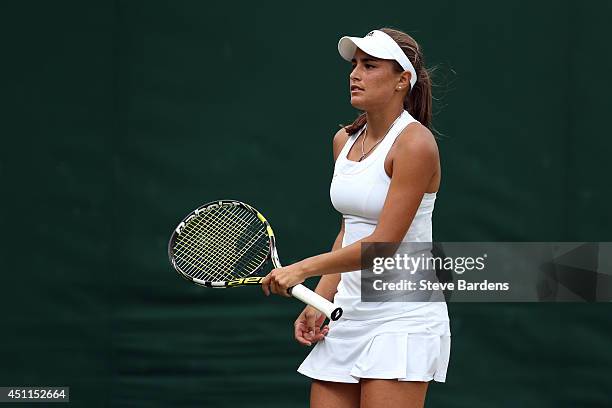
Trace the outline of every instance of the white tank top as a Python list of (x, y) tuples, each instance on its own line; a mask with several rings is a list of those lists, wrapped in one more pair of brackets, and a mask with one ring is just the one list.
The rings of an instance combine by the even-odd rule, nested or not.
[[(378, 146), (365, 158), (360, 162), (348, 160), (347, 155), (355, 141), (368, 125), (351, 135), (336, 160), (330, 191), (330, 195), (333, 206), (344, 216), (345, 229), (342, 246), (347, 246), (373, 233), (377, 225), (391, 181), (384, 168), (384, 161), (395, 140), (408, 124), (416, 121), (407, 111), (403, 111)], [(341, 279), (334, 301), (343, 308), (343, 317), (348, 319), (363, 320), (395, 315), (399, 317), (409, 317), (417, 320), (438, 321), (449, 321), (445, 302), (361, 302), (361, 270), (341, 273)], [(416, 214), (402, 242), (432, 242), (432, 216), (436, 193), (425, 193)]]

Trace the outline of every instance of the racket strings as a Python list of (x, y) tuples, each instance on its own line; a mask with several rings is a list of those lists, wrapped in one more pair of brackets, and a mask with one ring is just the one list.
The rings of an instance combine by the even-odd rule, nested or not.
[(221, 259), (218, 255), (220, 251), (231, 251), (228, 242), (213, 239), (224, 235), (232, 231), (222, 230), (225, 225), (220, 222), (222, 214), (221, 210), (207, 212), (193, 220), (184, 231), (184, 241), (189, 244), (188, 251), (182, 253), (188, 255), (190, 259), (194, 260), (194, 255), (199, 255), (195, 258), (200, 268), (195, 269), (201, 273), (192, 277), (201, 278), (203, 268), (205, 269), (207, 265), (203, 260), (210, 259)]
[[(248, 251), (261, 239), (264, 232), (263, 225), (249, 210), (239, 207), (227, 207), (225, 213), (218, 212), (216, 217), (211, 220), (214, 226), (218, 228), (215, 237), (225, 234), (226, 237), (231, 237), (234, 241), (229, 240), (220, 242), (221, 245), (214, 247), (214, 253), (209, 255), (214, 256), (217, 264), (215, 271), (205, 277), (206, 271), (201, 271), (196, 278), (214, 281), (224, 279), (246, 276), (259, 266), (263, 260), (259, 262), (253, 262), (253, 256), (246, 257), (246, 261), (240, 262)], [(206, 235), (202, 234), (204, 230), (200, 229), (197, 238), (201, 242), (206, 239)], [(267, 239), (264, 235), (264, 243), (267, 247)], [(219, 251), (223, 251), (224, 257), (219, 255)], [(268, 248), (258, 248), (259, 252)]]
[[(218, 238), (219, 227), (224, 225), (214, 222), (214, 220), (194, 219), (190, 229), (185, 229), (184, 233), (183, 245), (177, 245), (177, 257), (184, 262), (179, 263), (188, 275), (200, 279), (215, 279), (227, 277), (231, 270), (230, 262), (227, 258), (228, 252), (232, 250), (228, 243)], [(217, 235), (211, 234), (206, 234), (206, 232), (214, 232), (215, 228), (212, 227), (216, 227)], [(208, 225), (208, 229), (203, 228)]]
[[(217, 266), (215, 275), (225, 275), (228, 273), (216, 265), (212, 265), (215, 260), (217, 264), (226, 259), (223, 255), (228, 253), (231, 249), (228, 242), (220, 239), (228, 233), (228, 223), (221, 222), (222, 216), (227, 215), (227, 209), (222, 208), (206, 212), (191, 220), (185, 228), (181, 236), (181, 240), (177, 242), (176, 251), (177, 255), (184, 257), (183, 261), (192, 261), (182, 265), (188, 274), (195, 278), (202, 278), (207, 272), (212, 271), (211, 267)], [(177, 245), (181, 243), (185, 245)]]
[[(234, 238), (233, 247), (225, 254), (230, 256), (224, 259), (222, 258), (216, 259), (227, 272), (221, 277), (226, 278), (242, 277), (247, 276), (253, 272), (266, 260), (269, 250), (269, 241), (263, 225), (249, 210), (242, 209), (241, 218), (235, 218), (234, 221), (240, 226), (239, 235), (235, 235), (239, 231), (232, 231), (228, 236)], [(216, 273), (209, 277), (210, 280), (218, 280), (220, 273)], [(231, 213), (230, 215), (234, 216), (238, 214)]]
[(203, 213), (189, 221), (181, 233), (174, 246), (175, 258), (178, 266), (188, 275), (195, 278), (210, 281), (216, 281), (249, 275), (266, 260), (269, 249), (269, 243), (264, 224), (249, 210), (242, 207), (231, 205), (219, 207)]
[[(255, 217), (253, 213), (246, 209), (233, 207), (237, 212), (230, 211), (228, 215), (232, 216), (235, 223), (241, 227), (241, 234), (233, 237), (237, 237), (233, 250), (239, 252), (233, 252), (234, 256), (233, 259), (226, 259), (225, 266), (234, 268), (232, 275), (241, 277), (240, 275), (245, 276), (249, 274), (257, 267), (261, 264), (267, 255), (268, 244), (262, 223)], [(258, 261), (255, 256), (244, 256), (250, 254), (255, 243), (261, 244), (256, 248), (253, 255), (256, 255), (264, 250), (263, 259)], [(238, 231), (231, 231), (232, 235)], [(213, 280), (218, 276), (212, 276)]]
[(204, 238), (201, 233), (198, 235), (198, 230), (202, 228), (202, 224), (206, 222), (206, 218), (212, 217), (214, 213), (206, 213), (189, 221), (184, 230), (180, 240), (176, 242), (175, 251), (177, 260), (182, 262), (180, 266), (191, 276), (197, 278), (199, 275), (191, 275), (206, 268), (206, 264), (204, 261), (214, 250), (214, 244), (213, 240)]

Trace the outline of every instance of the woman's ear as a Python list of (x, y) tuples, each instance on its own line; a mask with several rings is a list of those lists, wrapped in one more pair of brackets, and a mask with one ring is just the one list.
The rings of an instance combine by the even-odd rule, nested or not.
[(411, 74), (409, 71), (405, 71), (401, 73), (397, 86), (396, 85), (396, 90), (400, 91), (408, 88), (410, 84)]

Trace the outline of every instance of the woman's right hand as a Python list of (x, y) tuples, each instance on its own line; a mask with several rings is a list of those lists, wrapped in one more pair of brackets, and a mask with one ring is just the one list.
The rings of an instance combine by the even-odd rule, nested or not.
[(321, 327), (325, 319), (325, 315), (311, 306), (307, 306), (299, 315), (294, 324), (294, 336), (297, 342), (303, 345), (310, 346), (318, 341), (323, 340), (329, 330), (328, 325)]

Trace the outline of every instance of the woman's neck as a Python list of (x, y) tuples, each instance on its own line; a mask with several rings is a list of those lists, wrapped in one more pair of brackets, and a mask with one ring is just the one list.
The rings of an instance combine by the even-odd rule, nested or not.
[(379, 140), (385, 136), (394, 121), (400, 116), (403, 111), (403, 107), (399, 109), (394, 107), (388, 109), (377, 111), (367, 111), (366, 113), (368, 132), (368, 138), (375, 142)]

